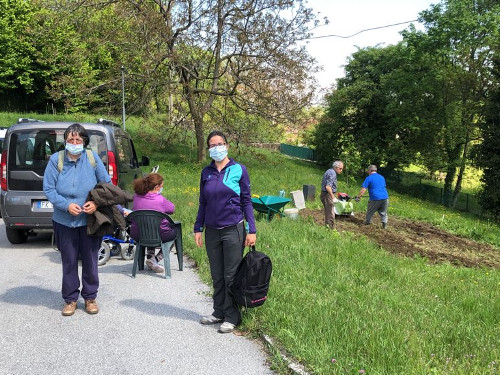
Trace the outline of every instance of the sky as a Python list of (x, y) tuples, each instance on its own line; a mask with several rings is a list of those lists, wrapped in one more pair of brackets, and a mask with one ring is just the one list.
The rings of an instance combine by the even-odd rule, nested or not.
[[(321, 26), (314, 31), (314, 36), (334, 35), (349, 36), (363, 30), (418, 19), (418, 13), (429, 8), (431, 4), (440, 2), (436, 0), (319, 0), (308, 0), (308, 7), (313, 8), (320, 21), (326, 16), (330, 23), (325, 26)], [(309, 40), (306, 45), (310, 54), (324, 67), (324, 71), (316, 75), (321, 87), (328, 88), (334, 83), (336, 79), (344, 76), (342, 65), (345, 65), (347, 57), (357, 51), (357, 47), (364, 47), (380, 45), (385, 46), (395, 44), (403, 39), (399, 33), (410, 24), (406, 23), (396, 26), (363, 32), (350, 38), (329, 37)], [(424, 29), (417, 21), (413, 22), (418, 29)]]

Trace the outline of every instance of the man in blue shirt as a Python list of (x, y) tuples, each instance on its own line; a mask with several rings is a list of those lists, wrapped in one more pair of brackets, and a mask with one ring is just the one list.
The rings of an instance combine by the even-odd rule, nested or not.
[(383, 230), (387, 227), (388, 218), (387, 214), (388, 202), (389, 197), (386, 188), (385, 178), (377, 173), (377, 166), (371, 164), (367, 169), (369, 174), (364, 181), (361, 189), (355, 199), (358, 202), (360, 198), (368, 189), (369, 193), (369, 200), (366, 213), (365, 224), (369, 225), (375, 212), (379, 213), (382, 223)]

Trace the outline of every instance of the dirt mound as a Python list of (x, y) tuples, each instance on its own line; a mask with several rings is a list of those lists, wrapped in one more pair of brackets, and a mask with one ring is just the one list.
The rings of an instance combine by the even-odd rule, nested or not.
[[(384, 249), (392, 253), (409, 257), (413, 257), (417, 254), (427, 259), (432, 263), (448, 262), (456, 266), (500, 268), (500, 250), (488, 244), (480, 243), (455, 235), (451, 234), (424, 222), (417, 222), (390, 216), (388, 228), (383, 231), (378, 217), (374, 217), (373, 225), (364, 225), (364, 214), (358, 214), (358, 216), (336, 217), (336, 227), (339, 232), (345, 231), (365, 235)], [(324, 217), (323, 210), (315, 210), (305, 209), (300, 211), (301, 217), (312, 217), (315, 223), (319, 225), (324, 225)]]

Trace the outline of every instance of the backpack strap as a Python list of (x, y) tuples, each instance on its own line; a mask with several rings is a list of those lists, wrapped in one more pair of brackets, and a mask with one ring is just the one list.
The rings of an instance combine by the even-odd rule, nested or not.
[(96, 162), (94, 155), (92, 151), (93, 150), (86, 149), (87, 158), (88, 158), (90, 163), (93, 168), (95, 168), (97, 163)]
[(64, 158), (64, 154), (65, 150), (62, 150), (58, 152), (58, 169), (59, 173), (61, 172), (63, 168)]
[[(62, 150), (58, 152), (58, 169), (59, 173), (62, 171), (64, 162), (64, 156), (65, 150)], [(95, 168), (97, 164), (93, 153), (92, 150), (86, 149), (87, 158), (88, 158), (90, 163), (93, 168)]]

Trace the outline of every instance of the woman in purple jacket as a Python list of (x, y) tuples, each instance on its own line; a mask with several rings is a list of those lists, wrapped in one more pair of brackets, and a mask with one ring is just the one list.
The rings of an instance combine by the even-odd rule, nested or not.
[[(194, 227), (195, 239), (197, 246), (203, 246), (202, 234), (205, 230), (205, 240), (213, 284), (213, 315), (201, 317), (200, 324), (211, 324), (222, 323), (219, 329), (220, 334), (232, 332), (241, 321), (239, 309), (232, 296), (228, 287), (235, 275), (238, 266), (242, 259), (244, 247), (256, 245), (256, 229), (250, 190), (250, 182), (246, 167), (227, 157), (228, 149), (227, 140), (224, 134), (218, 131), (213, 131), (208, 135), (207, 144), (212, 162), (202, 170), (200, 184), (199, 210)], [(243, 222), (245, 218), (248, 224), (248, 233)]]
[[(133, 210), (153, 210), (169, 214), (173, 214), (175, 210), (174, 204), (168, 200), (162, 195), (164, 178), (158, 173), (150, 173), (144, 177), (134, 180), (134, 190), (135, 192), (133, 204)], [(164, 268), (160, 263), (164, 256), (169, 256), (163, 254), (161, 248), (155, 256), (155, 247), (148, 247), (146, 264), (148, 268), (157, 273), (164, 273)], [(167, 220), (163, 219), (161, 223), (161, 238), (163, 243), (175, 239), (176, 235), (176, 227), (171, 228)], [(139, 231), (134, 222), (131, 226), (131, 236), (135, 239), (139, 239)]]

